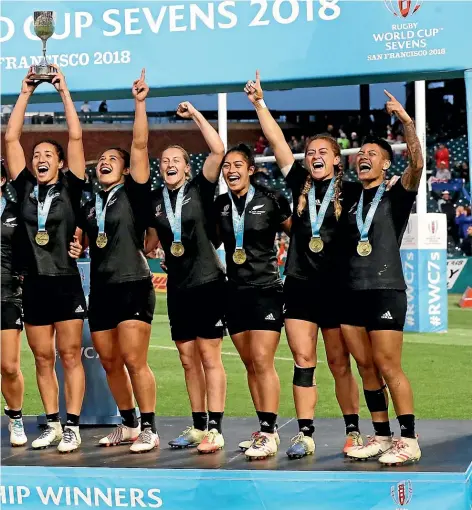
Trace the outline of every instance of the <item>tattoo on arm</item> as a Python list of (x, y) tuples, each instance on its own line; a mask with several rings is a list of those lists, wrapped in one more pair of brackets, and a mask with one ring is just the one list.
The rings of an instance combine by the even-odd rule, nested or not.
[(424, 164), (421, 146), (419, 139), (416, 133), (414, 122), (410, 122), (404, 125), (404, 134), (407, 145), (409, 158), (409, 164), (402, 176), (402, 184), (405, 189), (413, 191), (418, 189), (424, 165)]

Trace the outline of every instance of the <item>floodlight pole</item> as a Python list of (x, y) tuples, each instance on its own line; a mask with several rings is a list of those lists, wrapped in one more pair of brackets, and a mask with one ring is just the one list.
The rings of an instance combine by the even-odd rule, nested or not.
[(417, 196), (417, 204), (416, 209), (418, 214), (427, 214), (427, 197), (426, 174), (426, 90), (425, 81), (415, 81), (415, 112), (416, 130), (421, 146), (423, 158), (425, 166), (423, 170)]
[[(228, 147), (228, 142), (227, 135), (228, 131), (227, 126), (227, 93), (218, 93), (218, 132), (220, 137), (223, 142), (226, 151)], [(219, 181), (219, 190), (220, 194), (227, 193), (227, 186), (221, 173)]]

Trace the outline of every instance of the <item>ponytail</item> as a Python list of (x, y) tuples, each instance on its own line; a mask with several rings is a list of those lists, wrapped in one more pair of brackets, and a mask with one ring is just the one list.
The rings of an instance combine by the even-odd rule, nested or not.
[(307, 203), (307, 197), (312, 185), (312, 178), (309, 172), (304, 183), (304, 184), (299, 197), (297, 208), (297, 213), (299, 217), (302, 215), (304, 210), (305, 210)]
[(334, 203), (334, 207), (336, 220), (339, 220), (342, 212), (342, 206), (340, 198), (341, 198), (342, 186), (342, 181), (344, 172), (344, 168), (342, 163), (340, 162), (336, 169), (335, 174), (335, 180)]

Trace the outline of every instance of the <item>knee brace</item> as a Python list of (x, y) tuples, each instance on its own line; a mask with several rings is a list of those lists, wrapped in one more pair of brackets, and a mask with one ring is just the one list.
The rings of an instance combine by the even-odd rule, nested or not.
[(384, 392), (386, 385), (377, 390), (364, 390), (364, 393), (367, 406), (370, 412), (376, 412), (387, 411), (388, 407), (387, 401)]
[(294, 367), (293, 385), (301, 387), (311, 387), (315, 386), (315, 382), (314, 373), (316, 367), (303, 368), (296, 365)]

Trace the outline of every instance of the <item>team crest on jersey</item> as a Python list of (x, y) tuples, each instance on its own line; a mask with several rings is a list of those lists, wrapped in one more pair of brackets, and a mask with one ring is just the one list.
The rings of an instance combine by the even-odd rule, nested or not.
[(262, 215), (266, 213), (265, 209), (264, 211), (263, 209), (265, 205), (266, 204), (260, 204), (258, 205), (254, 205), (250, 211), (249, 212), (250, 214), (257, 215)]
[(95, 206), (91, 208), (87, 216), (87, 219), (93, 219), (95, 216)]
[(191, 201), (191, 197), (189, 197), (185, 199), (184, 200), (182, 204), (182, 205), (186, 205), (187, 204)]
[(9, 218), (4, 221), (3, 224), (6, 227), (13, 228), (17, 226), (17, 223), (15, 223), (17, 219), (16, 217), (12, 217), (14, 218)]
[(118, 197), (112, 197), (111, 200), (108, 201), (107, 204), (108, 207), (112, 205), (116, 202), (117, 198)]
[(155, 217), (160, 217), (162, 214), (162, 206), (163, 205), (159, 204), (156, 206)]
[(221, 212), (221, 216), (224, 217), (228, 216), (229, 214), (230, 204), (226, 204)]

